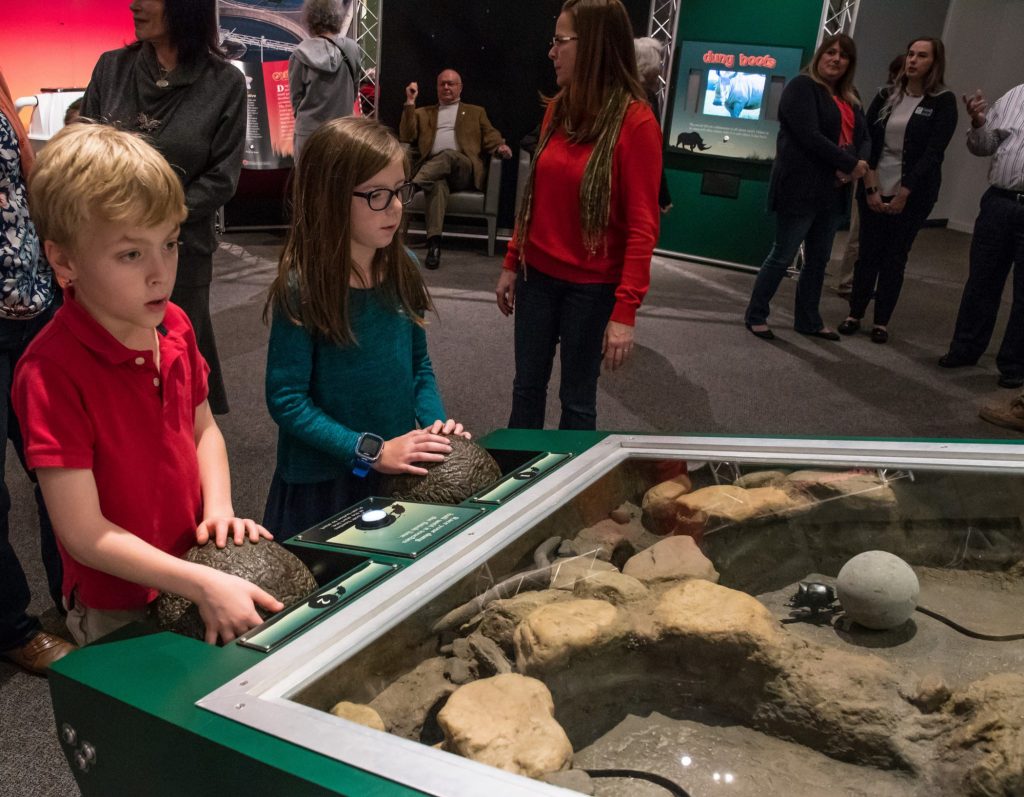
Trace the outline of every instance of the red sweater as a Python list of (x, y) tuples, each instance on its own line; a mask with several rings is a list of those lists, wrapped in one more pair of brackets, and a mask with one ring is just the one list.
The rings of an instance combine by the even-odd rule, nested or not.
[[(612, 192), (609, 223), (605, 231), (604, 244), (591, 256), (584, 247), (580, 222), (579, 192), (585, 168), (595, 143), (570, 144), (563, 128), (555, 132), (542, 152), (536, 166), (533, 206), (525, 255), (526, 265), (552, 277), (576, 283), (617, 283), (616, 302), (610, 320), (634, 326), (636, 314), (649, 288), (650, 264), (659, 229), (658, 193), (662, 168), (662, 135), (657, 121), (647, 102), (635, 101), (628, 108), (613, 155)], [(517, 271), (519, 252), (517, 236), (513, 236), (504, 263), (504, 269)], [(550, 105), (543, 124), (544, 130), (549, 125), (553, 109)]]

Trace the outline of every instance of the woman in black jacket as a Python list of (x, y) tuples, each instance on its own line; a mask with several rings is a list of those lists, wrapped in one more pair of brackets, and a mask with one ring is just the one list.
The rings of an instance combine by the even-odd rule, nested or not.
[(867, 128), (853, 84), (857, 50), (851, 37), (840, 34), (824, 38), (806, 71), (788, 83), (780, 99), (777, 150), (769, 185), (769, 209), (777, 213), (776, 241), (759, 271), (745, 315), (745, 325), (755, 336), (769, 341), (775, 337), (767, 323), (770, 302), (803, 241), (805, 256), (797, 287), (793, 328), (802, 334), (838, 341), (836, 332), (825, 327), (818, 309), (825, 270), (840, 215), (849, 196), (850, 185), (866, 173), (868, 149)]
[(219, 45), (216, 0), (136, 0), (130, 5), (138, 41), (100, 56), (83, 99), (82, 116), (145, 135), (181, 178), (189, 214), (181, 228), (177, 275), (171, 300), (185, 311), (195, 330), (198, 347), (209, 367), (209, 403), (215, 415), (228, 412), (228, 403), (208, 304), (216, 248), (215, 219), (217, 210), (233, 197), (241, 172), (246, 126), (246, 78), (226, 59)]
[(958, 111), (955, 95), (943, 85), (945, 58), (943, 43), (938, 39), (920, 38), (909, 43), (904, 66), (893, 84), (882, 89), (869, 106), (867, 117), (871, 138), (870, 166), (858, 198), (861, 215), (860, 258), (855, 267), (849, 317), (838, 327), (841, 334), (854, 334), (858, 329), (873, 294), (875, 301), (871, 341), (885, 344), (889, 336), (887, 328), (900, 293), (909, 252), (917, 235), (935, 204), (941, 183), (941, 166), (946, 148), (956, 128)]

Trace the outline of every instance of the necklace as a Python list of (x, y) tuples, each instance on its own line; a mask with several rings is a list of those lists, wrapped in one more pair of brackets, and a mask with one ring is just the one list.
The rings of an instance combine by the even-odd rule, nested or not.
[(167, 78), (174, 68), (169, 69), (165, 68), (161, 65), (158, 65), (159, 72), (159, 76), (155, 83), (156, 86), (160, 88), (167, 88), (170, 84)]

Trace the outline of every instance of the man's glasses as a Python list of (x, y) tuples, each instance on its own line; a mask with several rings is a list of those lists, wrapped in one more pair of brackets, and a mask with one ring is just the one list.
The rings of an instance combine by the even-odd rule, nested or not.
[(353, 191), (353, 195), (365, 199), (371, 210), (378, 211), (383, 211), (389, 208), (396, 195), (403, 206), (408, 204), (412, 199), (416, 189), (415, 183), (406, 182), (394, 190), (381, 188), (366, 192)]
[(577, 41), (579, 37), (577, 36), (556, 36), (551, 39), (550, 44), (551, 48), (557, 48), (571, 41)]

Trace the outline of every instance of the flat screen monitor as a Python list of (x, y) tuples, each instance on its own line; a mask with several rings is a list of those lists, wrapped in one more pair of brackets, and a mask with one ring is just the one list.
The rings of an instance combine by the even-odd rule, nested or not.
[(759, 73), (717, 69), (708, 69), (706, 84), (701, 110), (706, 115), (756, 120), (762, 119), (765, 100), (766, 73)]

